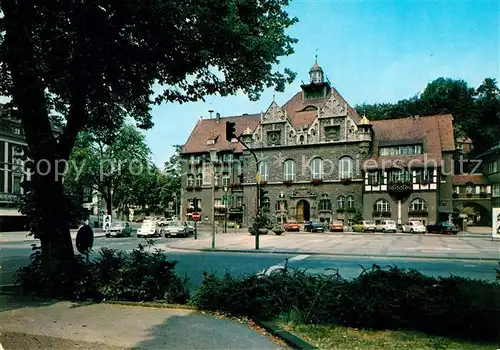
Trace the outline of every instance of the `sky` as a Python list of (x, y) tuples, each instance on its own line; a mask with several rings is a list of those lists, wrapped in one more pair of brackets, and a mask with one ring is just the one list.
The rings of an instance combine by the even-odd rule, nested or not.
[(300, 20), (287, 32), (298, 40), (293, 55), (282, 59), (279, 68), (289, 67), (298, 74), (295, 82), (287, 87), (284, 93), (276, 93), (271, 90), (265, 91), (258, 102), (250, 102), (246, 96), (209, 97), (203, 102), (184, 104), (167, 104), (153, 107), (154, 128), (146, 132), (146, 139), (154, 155), (153, 160), (161, 167), (173, 152), (172, 145), (185, 143), (197, 121), (202, 117), (208, 118), (208, 110), (213, 110), (225, 116), (264, 112), (273, 100), (273, 93), (280, 106), (300, 90), (301, 80), (308, 81), (308, 74), (317, 54), (319, 63), (329, 80), (352, 106), (363, 103), (391, 102), (410, 97), (423, 90), (430, 81), (440, 77), (463, 79), (476, 88), (487, 76), (500, 80), (500, 4), (496, 1), (318, 1), (292, 0), (287, 11)]
[(463, 79), (475, 88), (487, 77), (493, 77), (500, 81), (500, 6), (498, 1), (401, 1), (336, 1), (292, 0), (287, 12), (299, 19), (298, 23), (288, 30), (288, 34), (298, 39), (293, 56), (281, 58), (279, 69), (289, 68), (297, 73), (297, 79), (282, 93), (266, 90), (259, 101), (251, 103), (245, 95), (225, 97), (207, 97), (205, 102), (153, 106), (152, 114), (155, 125), (152, 129), (145, 132), (146, 140), (152, 151), (154, 163), (162, 167), (174, 151), (173, 145), (184, 144), (200, 117), (208, 118), (208, 110), (213, 110), (225, 116), (265, 111), (275, 95), (276, 101), (281, 105), (300, 90), (301, 81), (308, 81), (308, 74), (317, 54), (319, 63), (329, 80), (352, 106), (363, 103), (391, 102), (410, 97), (423, 90), (430, 81), (440, 77)]

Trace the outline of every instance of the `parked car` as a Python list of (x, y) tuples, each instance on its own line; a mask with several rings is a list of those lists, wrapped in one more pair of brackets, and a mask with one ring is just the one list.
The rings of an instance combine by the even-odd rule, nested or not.
[(391, 232), (396, 233), (397, 231), (396, 224), (394, 220), (381, 220), (376, 226), (376, 231), (386, 233)]
[(344, 224), (342, 221), (338, 220), (334, 220), (330, 223), (329, 228), (329, 230), (332, 232), (343, 232), (344, 230)]
[(145, 237), (159, 237), (161, 236), (161, 232), (160, 228), (156, 222), (151, 220), (145, 220), (140, 227), (137, 232), (137, 236), (138, 238)]
[(227, 228), (235, 228), (236, 226), (236, 222), (232, 221), (228, 221), (230, 222), (227, 222)]
[(283, 224), (283, 229), (288, 232), (294, 231), (299, 232), (301, 228), (300, 224), (298, 222), (294, 221), (289, 221)]
[(402, 232), (407, 233), (427, 233), (427, 228), (423, 225), (421, 221), (411, 221), (404, 223), (402, 226)]
[(187, 224), (186, 222), (178, 221), (169, 221), (167, 225), (166, 226), (162, 228), (165, 237), (187, 237), (189, 233), (189, 229)]
[(374, 221), (366, 220), (364, 220), (352, 226), (352, 227), (355, 232), (375, 232), (376, 230), (376, 226)]
[(194, 221), (187, 221), (185, 222), (188, 230), (188, 234), (190, 235), (194, 235)]
[(447, 234), (451, 234), (455, 235), (459, 232), (459, 228), (455, 225), (452, 223), (443, 221), (443, 222), (436, 223), (428, 225), (427, 226), (427, 232), (432, 233)]
[(129, 224), (128, 222), (114, 222), (106, 231), (106, 237), (130, 237), (132, 233), (132, 229)]
[(310, 221), (311, 222), (307, 222), (304, 226), (304, 230), (307, 232), (324, 232), (325, 230), (325, 226), (322, 222), (318, 222)]

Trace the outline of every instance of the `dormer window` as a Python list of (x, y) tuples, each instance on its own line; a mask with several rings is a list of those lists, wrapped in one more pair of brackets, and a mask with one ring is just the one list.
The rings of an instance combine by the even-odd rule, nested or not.
[(390, 156), (413, 155), (417, 155), (422, 154), (422, 146), (421, 144), (417, 144), (415, 145), (392, 146), (388, 146), (380, 147), (380, 153), (379, 151), (380, 156)]
[(207, 140), (206, 144), (209, 145), (214, 145), (216, 144), (219, 137), (220, 136), (215, 136), (217, 137), (214, 137), (210, 139)]

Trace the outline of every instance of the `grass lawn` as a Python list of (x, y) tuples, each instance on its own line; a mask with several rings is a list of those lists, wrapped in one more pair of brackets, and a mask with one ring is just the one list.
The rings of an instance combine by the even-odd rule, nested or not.
[(421, 333), (409, 331), (366, 331), (350, 328), (330, 326), (293, 324), (291, 323), (278, 323), (282, 328), (293, 333), (321, 349), (336, 350), (336, 349), (343, 350), (353, 349), (360, 350), (397, 350), (401, 349), (438, 350), (452, 349), (483, 350), (491, 350), (500, 349), (500, 344), (494, 345), (480, 344), (440, 337), (426, 335)]

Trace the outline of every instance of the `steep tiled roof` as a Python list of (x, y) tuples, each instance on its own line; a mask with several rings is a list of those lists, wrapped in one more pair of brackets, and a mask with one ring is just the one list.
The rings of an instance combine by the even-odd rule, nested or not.
[(453, 175), (453, 185), (465, 185), (469, 183), (471, 183), (475, 185), (483, 185), (490, 184), (490, 182), (487, 178), (487, 177), (482, 174), (461, 174), (457, 175)]
[[(202, 119), (198, 121), (186, 143), (182, 149), (181, 154), (210, 152), (208, 151), (214, 147), (219, 151), (232, 151), (241, 152), (243, 147), (240, 143), (231, 143), (226, 141), (225, 136), (226, 121), (230, 121), (235, 122), (236, 132), (239, 135), (243, 133), (247, 128), (254, 130), (259, 124), (261, 115), (259, 114), (225, 117), (218, 120), (216, 118), (208, 119)], [(213, 145), (207, 145), (207, 141), (218, 136), (217, 144)]]
[[(374, 133), (374, 140), (373, 144), (374, 154), (372, 158), (366, 163), (367, 168), (378, 168), (382, 167), (389, 168), (393, 166), (406, 166), (411, 165), (414, 167), (437, 164), (438, 166), (442, 161), (442, 151), (455, 151), (453, 134), (452, 115), (444, 115), (404, 118), (372, 121)], [(424, 154), (412, 156), (378, 156), (379, 145), (390, 141), (395, 142), (400, 141), (400, 144), (415, 142), (415, 140), (422, 140)]]

